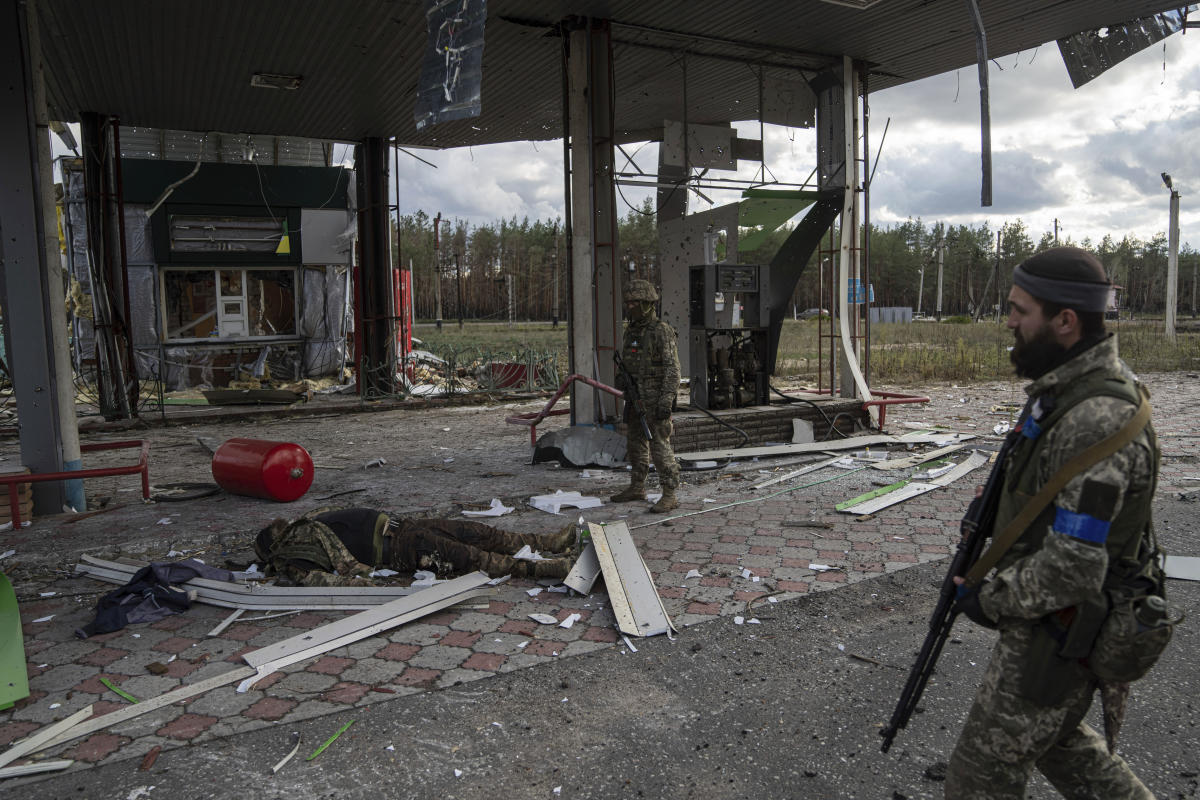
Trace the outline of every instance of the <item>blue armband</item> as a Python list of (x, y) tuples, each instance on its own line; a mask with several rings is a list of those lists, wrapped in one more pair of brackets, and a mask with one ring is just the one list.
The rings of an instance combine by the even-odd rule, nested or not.
[(1111, 526), (1110, 522), (1086, 514), (1070, 511), (1057, 506), (1053, 527), (1053, 531), (1084, 541), (1097, 544), (1104, 544), (1107, 538)]

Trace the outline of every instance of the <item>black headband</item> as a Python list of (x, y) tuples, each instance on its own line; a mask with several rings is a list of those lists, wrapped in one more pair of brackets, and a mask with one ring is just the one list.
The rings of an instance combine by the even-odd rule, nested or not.
[(1109, 302), (1111, 283), (1086, 282), (1075, 280), (1060, 280), (1034, 274), (1020, 264), (1015, 269), (1013, 275), (1013, 283), (1036, 298), (1080, 311), (1088, 312), (1105, 311)]

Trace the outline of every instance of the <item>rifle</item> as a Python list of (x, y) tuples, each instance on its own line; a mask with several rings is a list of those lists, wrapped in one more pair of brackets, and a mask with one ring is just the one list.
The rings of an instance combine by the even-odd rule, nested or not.
[(982, 555), (983, 546), (993, 527), (1004, 480), (1004, 464), (1020, 433), (1013, 432), (1008, 436), (997, 457), (981, 495), (972, 501), (960, 525), (961, 536), (949, 569), (943, 581), (937, 605), (931, 618), (929, 630), (886, 729), (880, 732), (884, 739), (881, 749), (886, 753), (900, 729), (905, 728), (921, 697), (957, 616), (957, 586), (952, 579), (956, 576), (965, 576), (970, 567)]
[(622, 378), (622, 382), (626, 387), (624, 393), (627, 400), (633, 408), (640, 421), (642, 430), (647, 441), (652, 441), (653, 437), (647, 421), (645, 412), (636, 381), (626, 367), (619, 352), (614, 351), (613, 356), (616, 365)]

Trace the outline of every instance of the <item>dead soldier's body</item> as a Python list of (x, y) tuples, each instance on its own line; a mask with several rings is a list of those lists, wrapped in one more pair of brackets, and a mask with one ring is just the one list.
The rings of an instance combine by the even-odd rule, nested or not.
[[(576, 545), (577, 534), (574, 524), (552, 534), (513, 533), (474, 521), (427, 518), (390, 519), (385, 512), (366, 508), (333, 509), (321, 507), (291, 522), (278, 518), (260, 532), (255, 540), (254, 550), (268, 570), (299, 586), (370, 586), (372, 565), (404, 572), (425, 569), (440, 575), (467, 573), (478, 569), (494, 577), (500, 576), (565, 578), (575, 560), (569, 554)], [(516, 559), (512, 556), (527, 544), (535, 552), (569, 555), (534, 560)]]

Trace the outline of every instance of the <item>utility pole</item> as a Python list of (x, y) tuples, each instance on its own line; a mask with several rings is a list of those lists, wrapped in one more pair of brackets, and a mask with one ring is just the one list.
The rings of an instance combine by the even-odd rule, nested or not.
[(918, 317), (921, 315), (923, 295), (923, 287), (925, 267), (925, 263), (921, 253), (921, 230), (919, 227), (916, 236), (916, 254), (919, 260), (919, 283), (916, 313)]
[(942, 318), (943, 310), (943, 286), (944, 264), (944, 239), (939, 235), (937, 246), (937, 284), (936, 307), (936, 319), (940, 322)]
[(515, 314), (514, 282), (512, 273), (506, 273), (504, 277), (507, 291), (508, 305), (508, 324), (510, 327), (514, 324)]
[(1172, 342), (1176, 342), (1176, 322), (1178, 279), (1179, 217), (1179, 192), (1173, 186), (1171, 176), (1163, 171), (1161, 176), (1170, 193), (1168, 241), (1168, 254), (1165, 315), (1164, 326), (1166, 338)]
[(1054, 218), (1054, 244), (1057, 248), (1059, 241), (1059, 237), (1058, 233), (1059, 229), (1059, 222), (1057, 218)]
[(995, 321), (999, 324), (1001, 317), (1001, 303), (1002, 289), (999, 276), (1000, 274), (1002, 231), (997, 231), (997, 238), (996, 260), (994, 270), (994, 278), (996, 286), (996, 292)]
[(456, 288), (457, 300), (458, 320), (460, 331), (464, 326), (464, 315), (462, 289), (462, 280), (460, 260), (460, 253), (454, 252), (454, 260), (456, 275)]
[(434, 261), (435, 273), (434, 282), (435, 304), (435, 322), (438, 330), (442, 330), (443, 315), (442, 311), (441, 280), (442, 274), (440, 255), (440, 230), (441, 212), (439, 211), (434, 222)]

